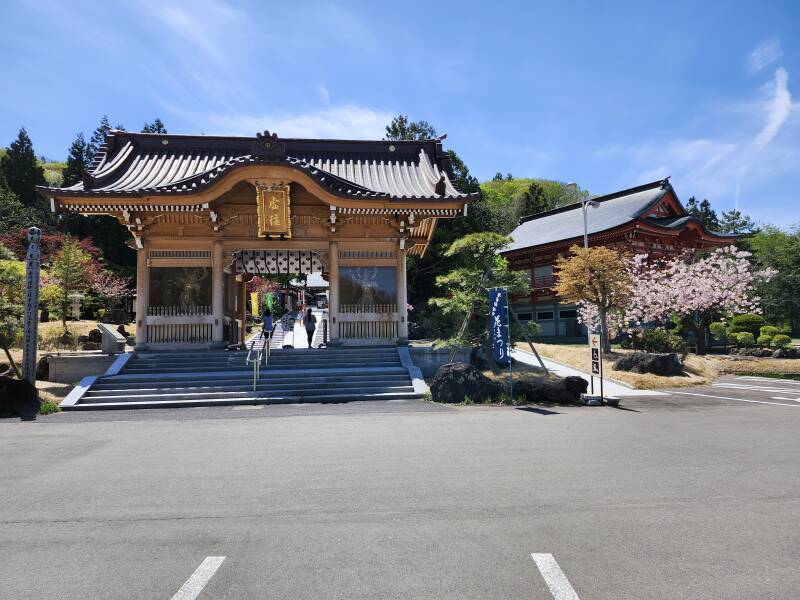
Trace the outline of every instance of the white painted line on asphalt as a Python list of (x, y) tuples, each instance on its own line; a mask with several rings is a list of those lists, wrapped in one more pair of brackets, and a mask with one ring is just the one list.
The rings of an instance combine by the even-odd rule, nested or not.
[(743, 402), (765, 404), (772, 405), (796, 407), (800, 407), (800, 404), (789, 404), (746, 399), (726, 397), (720, 396), (696, 393), (675, 391), (674, 390), (669, 393), (695, 396), (706, 397), (710, 398), (730, 400)]
[(532, 553), (531, 555), (542, 575), (549, 589), (555, 600), (579, 600), (579, 598), (551, 553)]
[(772, 382), (784, 384), (788, 384), (800, 386), (800, 381), (796, 380), (775, 378), (762, 377), (752, 376), (741, 376), (736, 379), (743, 379), (756, 381), (763, 382)]
[(797, 388), (788, 388), (769, 386), (750, 384), (719, 383), (714, 383), (712, 387), (720, 387), (733, 389), (737, 389), (772, 392), (783, 393), (797, 393)]
[(393, 399), (386, 402), (391, 403), (408, 403), (409, 401), (405, 399)]
[(190, 577), (172, 598), (172, 600), (195, 600), (199, 595), (225, 559), (225, 556), (210, 556), (205, 559)]
[(264, 409), (265, 405), (261, 404), (263, 405), (248, 405), (236, 406), (232, 407), (232, 410), (255, 410)]

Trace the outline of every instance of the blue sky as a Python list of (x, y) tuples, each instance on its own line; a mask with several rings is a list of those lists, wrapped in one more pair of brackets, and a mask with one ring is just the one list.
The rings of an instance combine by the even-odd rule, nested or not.
[(758, 220), (788, 226), (800, 221), (800, 2), (416, 2), (167, 2), (79, 2), (2, 0), (0, 27), (0, 144), (8, 145), (22, 124), (28, 129), (38, 154), (61, 159), (78, 130), (89, 136), (102, 114), (132, 130), (158, 115), (172, 132), (251, 135), (266, 128), (283, 136), (380, 138), (390, 117), (401, 112), (432, 123), (481, 180), (498, 171), (577, 182), (594, 193), (606, 193), (670, 175), (680, 197), (708, 197), (720, 211), (738, 206)]

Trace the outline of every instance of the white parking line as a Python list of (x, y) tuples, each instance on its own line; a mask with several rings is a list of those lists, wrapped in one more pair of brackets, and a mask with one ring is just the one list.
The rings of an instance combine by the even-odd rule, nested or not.
[(714, 383), (712, 387), (720, 387), (734, 389), (739, 389), (783, 393), (798, 393), (798, 388), (790, 388), (771, 386), (748, 384), (724, 383)]
[(210, 556), (205, 559), (190, 577), (172, 598), (172, 600), (195, 600), (222, 563), (226, 558), (223, 556)]
[(800, 407), (800, 404), (789, 404), (773, 402), (735, 398), (712, 395), (696, 393), (675, 391), (674, 390), (669, 393), (704, 397), (737, 401), (743, 402), (764, 404), (795, 407)]
[(531, 555), (543, 577), (549, 589), (555, 600), (579, 600), (579, 598), (551, 553), (532, 553)]

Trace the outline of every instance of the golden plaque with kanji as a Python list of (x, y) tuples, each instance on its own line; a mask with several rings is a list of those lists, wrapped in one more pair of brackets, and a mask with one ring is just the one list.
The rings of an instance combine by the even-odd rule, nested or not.
[(257, 185), (258, 237), (282, 236), (280, 237), (291, 238), (290, 201), (290, 187), (286, 185)]

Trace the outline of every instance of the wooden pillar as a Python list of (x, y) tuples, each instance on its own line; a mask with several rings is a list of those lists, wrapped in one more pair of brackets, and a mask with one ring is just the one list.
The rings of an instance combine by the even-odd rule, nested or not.
[(397, 252), (396, 281), (396, 294), (397, 310), (399, 318), (398, 329), (398, 343), (405, 344), (408, 342), (408, 321), (407, 298), (406, 265), (406, 252), (405, 248), (398, 245)]
[(136, 279), (137, 285), (136, 308), (136, 339), (135, 350), (145, 350), (147, 347), (147, 315), (149, 304), (149, 294), (150, 272), (148, 253), (148, 245), (146, 240), (142, 239), (142, 248), (137, 249), (137, 274)]
[(212, 256), (212, 338), (211, 348), (220, 348), (225, 347), (224, 332), (224, 301), (223, 292), (224, 288), (223, 281), (224, 274), (223, 259), (223, 249), (221, 240), (215, 240), (213, 243)]
[(246, 339), (246, 330), (247, 298), (246, 283), (243, 279), (241, 282), (240, 299), (239, 298), (240, 306), (240, 311), (241, 325), (239, 339), (240, 337), (240, 343), (244, 344)]
[(335, 345), (341, 343), (339, 336), (339, 325), (338, 321), (339, 303), (339, 273), (338, 258), (339, 254), (337, 241), (329, 241), (329, 248), (329, 329), (330, 345)]

